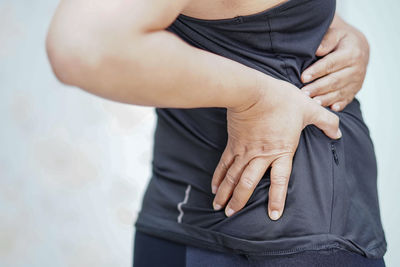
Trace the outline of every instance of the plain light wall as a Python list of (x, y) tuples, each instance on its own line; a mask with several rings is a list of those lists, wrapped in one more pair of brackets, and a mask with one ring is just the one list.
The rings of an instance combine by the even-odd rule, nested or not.
[(370, 43), (371, 51), (370, 62), (365, 83), (359, 94), (364, 118), (368, 125), (374, 142), (378, 165), (378, 188), (383, 224), (388, 244), (388, 251), (385, 257), (388, 266), (400, 266), (400, 255), (398, 251), (400, 247), (400, 230), (399, 226), (400, 220), (400, 196), (399, 192), (400, 184), (400, 168), (398, 152), (400, 148), (400, 113), (397, 102), (400, 98), (400, 70), (399, 66), (400, 58), (400, 24), (399, 20), (400, 4), (399, 0), (374, 1), (370, 0), (349, 0), (340, 2), (343, 6), (340, 10), (347, 21), (361, 30), (367, 37)]
[[(57, 81), (52, 73), (45, 53), (44, 42), (48, 25), (58, 1), (51, 0), (0, 0), (0, 183), (0, 266), (131, 266), (133, 225), (140, 207), (143, 191), (150, 176), (152, 141), (155, 118), (154, 108), (128, 105), (105, 100), (78, 89), (64, 86)], [(400, 266), (400, 256), (396, 251), (400, 246), (400, 234), (399, 230), (400, 214), (397, 206), (400, 202), (400, 166), (396, 152), (400, 149), (400, 113), (394, 106), (400, 98), (398, 63), (400, 59), (400, 40), (398, 16), (400, 9), (400, 3), (396, 0), (387, 0), (383, 2), (368, 0), (340, 1), (340, 12), (350, 22), (362, 30), (368, 37), (371, 47), (370, 65), (364, 87), (359, 95), (363, 112), (375, 144), (379, 168), (379, 192), (381, 211), (389, 249), (385, 258), (388, 266)]]

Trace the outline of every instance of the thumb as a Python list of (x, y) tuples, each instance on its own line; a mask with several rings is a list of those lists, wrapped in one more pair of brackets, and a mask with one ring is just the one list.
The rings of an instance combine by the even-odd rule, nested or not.
[(339, 127), (339, 118), (337, 115), (323, 107), (319, 105), (318, 105), (314, 108), (316, 109), (313, 113), (312, 119), (311, 120), (311, 124), (313, 124), (321, 130), (329, 137), (333, 139), (337, 139), (341, 138), (342, 134)]

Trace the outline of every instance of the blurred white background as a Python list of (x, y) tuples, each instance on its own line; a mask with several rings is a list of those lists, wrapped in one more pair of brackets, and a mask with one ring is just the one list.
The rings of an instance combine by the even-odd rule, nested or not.
[[(0, 266), (131, 266), (132, 255), (133, 225), (140, 207), (143, 191), (150, 176), (152, 140), (155, 117), (154, 108), (127, 105), (105, 100), (78, 89), (64, 86), (58, 82), (52, 73), (45, 52), (44, 41), (48, 25), (57, 4), (56, 0), (0, 0)], [(400, 254), (396, 253), (400, 245), (400, 208), (400, 166), (397, 155), (400, 148), (400, 111), (394, 106), (400, 99), (400, 76), (398, 64), (400, 60), (400, 35), (399, 26), (400, 2), (396, 0), (375, 1), (369, 0), (342, 0), (339, 4), (339, 10), (344, 17), (367, 35), (371, 46), (371, 59), (366, 81), (359, 96), (364, 114), (375, 144), (379, 168), (379, 192), (383, 222), (388, 244), (388, 252), (385, 257), (387, 266), (400, 266)]]

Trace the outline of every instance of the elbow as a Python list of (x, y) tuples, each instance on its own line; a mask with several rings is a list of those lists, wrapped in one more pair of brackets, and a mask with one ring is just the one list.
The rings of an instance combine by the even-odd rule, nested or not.
[(122, 72), (129, 61), (130, 67), (140, 65), (138, 61), (143, 60), (142, 51), (143, 45), (139, 45), (142, 35), (138, 30), (133, 33), (129, 27), (110, 27), (106, 22), (89, 24), (79, 23), (74, 24), (64, 18), (70, 16), (55, 16), (49, 28), (46, 38), (46, 51), (52, 70), (56, 77), (61, 83), (82, 88), (98, 88), (99, 83), (106, 84), (117, 75), (115, 74), (118, 70)]
[[(140, 65), (139, 61), (142, 50), (138, 48), (136, 40), (122, 41), (117, 45), (109, 42), (107, 38), (96, 39), (90, 32), (82, 32), (79, 40), (65, 32), (55, 32), (50, 30), (46, 38), (46, 51), (51, 68), (56, 78), (62, 83), (66, 85), (75, 86), (82, 88), (89, 87), (93, 87), (93, 83), (102, 79), (113, 77), (117, 70), (123, 71), (122, 69), (129, 56), (130, 67), (136, 66)], [(127, 42), (130, 47), (130, 55), (122, 53)]]
[[(98, 43), (103, 41), (97, 39), (88, 27), (79, 27), (80, 23), (71, 25), (70, 20), (63, 19), (63, 16), (58, 16), (56, 15), (53, 19), (48, 30), (45, 42), (45, 48), (51, 68), (56, 78), (62, 83), (68, 85), (80, 87), (91, 76), (94, 69), (97, 68), (100, 60), (101, 54)], [(70, 16), (64, 16), (68, 18)]]
[(71, 85), (71, 79), (70, 75), (67, 74), (70, 67), (70, 62), (67, 61), (67, 56), (62, 53), (56, 43), (51, 37), (48, 33), (46, 40), (46, 51), (51, 68), (56, 78), (62, 83), (67, 85)]
[(74, 49), (73, 44), (62, 32), (57, 34), (51, 31), (49, 31), (47, 35), (45, 45), (46, 51), (51, 68), (56, 78), (62, 83), (66, 85), (75, 86), (79, 86), (78, 82), (81, 77), (81, 74), (86, 72), (85, 67), (86, 66), (84, 54), (78, 51), (81, 49)]
[[(140, 18), (136, 19), (134, 23), (130, 21), (116, 17), (117, 12), (105, 10), (103, 7), (108, 5), (100, 5), (97, 12), (93, 12), (90, 3), (82, 4), (85, 8), (79, 8), (79, 1), (61, 1), (51, 22), (46, 38), (46, 50), (50, 65), (57, 79), (64, 84), (76, 86), (81, 88), (96, 87), (95, 81), (102, 78), (107, 79), (115, 73), (118, 68), (123, 68), (128, 63), (136, 63), (143, 59), (142, 51), (143, 45), (139, 45), (143, 32), (143, 25), (140, 24)], [(122, 9), (120, 13), (125, 13)]]

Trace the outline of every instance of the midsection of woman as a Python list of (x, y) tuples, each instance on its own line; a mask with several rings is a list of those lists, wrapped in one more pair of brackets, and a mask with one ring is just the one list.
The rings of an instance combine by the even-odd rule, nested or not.
[[(371, 257), (381, 257), (385, 252), (386, 244), (380, 220), (376, 186), (376, 165), (373, 147), (356, 99), (336, 116), (296, 89), (302, 87), (299, 74), (316, 60), (315, 51), (334, 16), (335, 4), (334, 0), (292, 0), (285, 2), (265, 2), (257, 13), (260, 2), (237, 3), (220, 14), (232, 18), (214, 19), (220, 11), (211, 12), (209, 8), (202, 10), (210, 16), (201, 19), (188, 16), (197, 8), (185, 9), (186, 15), (177, 16), (188, 0), (172, 2), (166, 0), (150, 1), (106, 1), (100, 6), (93, 0), (63, 0), (58, 8), (47, 36), (46, 47), (52, 67), (57, 77), (64, 83), (75, 86), (102, 97), (130, 104), (155, 106), (158, 116), (154, 147), (153, 175), (144, 196), (142, 209), (136, 222), (137, 230), (193, 246), (250, 255), (288, 254), (307, 250), (344, 249)], [(287, 143), (291, 149), (286, 155), (294, 158), (287, 196), (285, 211), (278, 221), (269, 220), (266, 206), (276, 202), (268, 190), (275, 188), (276, 168), (266, 172), (252, 194), (246, 206), (227, 218), (224, 212), (212, 210), (211, 178), (224, 149), (233, 143), (227, 143), (227, 125), (248, 130), (236, 140), (250, 141), (251, 149), (261, 150), (251, 142), (262, 140), (262, 150), (266, 151), (278, 144), (284, 148), (278, 152), (286, 153)], [(337, 127), (339, 115), (343, 136), (340, 140), (332, 141), (314, 126), (303, 127), (312, 123), (333, 139), (341, 135)], [(227, 6), (216, 2), (221, 10)]]
[[(376, 163), (373, 145), (361, 114), (359, 103), (355, 98), (342, 112), (335, 112), (340, 118), (340, 127), (344, 136), (339, 140), (331, 140), (314, 126), (308, 126), (303, 130), (293, 163), (284, 213), (278, 221), (270, 220), (267, 213), (269, 170), (265, 173), (246, 206), (232, 217), (226, 217), (223, 210), (214, 212), (212, 205), (214, 195), (210, 191), (211, 178), (227, 142), (226, 108), (198, 108), (194, 109), (156, 108), (158, 117), (154, 138), (153, 173), (144, 197), (142, 208), (135, 225), (139, 231), (187, 244), (222, 251), (231, 251), (248, 255), (288, 254), (305, 250), (315, 250), (329, 248), (341, 248), (373, 258), (381, 257), (387, 248), (380, 220), (376, 186)], [(300, 79), (301, 72), (317, 60), (315, 53), (335, 14), (335, 0), (292, 0), (287, 1), (229, 1), (229, 7), (222, 1), (213, 2), (193, 1), (171, 25), (167, 30), (174, 33), (189, 44), (234, 60), (272, 76), (289, 82), (300, 88), (304, 85)]]

